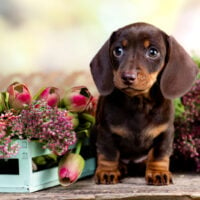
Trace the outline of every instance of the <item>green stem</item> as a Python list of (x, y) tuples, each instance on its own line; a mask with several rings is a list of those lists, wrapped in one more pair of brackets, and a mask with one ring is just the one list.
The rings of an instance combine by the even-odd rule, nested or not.
[(80, 154), (81, 149), (82, 145), (82, 141), (79, 140), (76, 145), (75, 155), (76, 154)]

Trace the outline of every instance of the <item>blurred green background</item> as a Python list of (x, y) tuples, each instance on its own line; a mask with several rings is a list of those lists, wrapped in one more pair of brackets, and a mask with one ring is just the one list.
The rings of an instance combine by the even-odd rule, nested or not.
[(170, 0), (166, 1), (156, 0), (0, 0), (0, 63), (1, 75), (9, 75), (13, 73), (31, 73), (39, 71), (45, 72), (62, 71), (69, 73), (79, 70), (89, 70), (89, 62), (101, 46), (113, 31), (127, 24), (142, 21), (154, 24), (176, 38), (190, 53), (200, 54), (200, 43), (199, 39), (200, 29), (200, 0)]

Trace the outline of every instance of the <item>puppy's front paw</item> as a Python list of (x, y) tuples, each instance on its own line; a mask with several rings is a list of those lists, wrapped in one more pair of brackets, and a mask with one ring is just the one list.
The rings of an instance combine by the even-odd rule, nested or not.
[(121, 175), (120, 171), (118, 169), (114, 170), (110, 170), (102, 169), (99, 167), (98, 167), (95, 174), (95, 180), (96, 184), (114, 184), (119, 183)]
[(158, 185), (156, 186), (166, 185), (173, 184), (172, 177), (172, 175), (170, 171), (160, 171), (146, 170), (146, 176), (145, 174), (146, 181), (148, 185)]

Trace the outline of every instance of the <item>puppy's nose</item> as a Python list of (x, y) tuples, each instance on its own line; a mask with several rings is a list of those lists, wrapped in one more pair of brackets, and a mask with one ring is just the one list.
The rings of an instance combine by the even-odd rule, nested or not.
[(127, 72), (123, 72), (121, 75), (121, 79), (123, 80), (124, 84), (129, 85), (131, 85), (134, 81), (136, 78), (136, 74), (134, 73)]

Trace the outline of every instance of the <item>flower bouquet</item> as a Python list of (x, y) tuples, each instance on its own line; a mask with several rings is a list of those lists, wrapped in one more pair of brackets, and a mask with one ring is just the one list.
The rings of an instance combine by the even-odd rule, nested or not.
[[(179, 169), (200, 172), (200, 77), (199, 75), (196, 81), (190, 91), (181, 98), (175, 100), (175, 131), (174, 150), (174, 154), (172, 157), (172, 164), (175, 171)], [(196, 63), (200, 66), (200, 59), (195, 58)]]
[[(9, 86), (6, 92), (1, 92), (0, 96), (0, 171), (6, 170), (1, 168), (5, 164), (6, 161), (15, 158), (23, 148), (22, 140), (27, 146), (30, 143), (38, 144), (31, 149), (36, 152), (38, 147), (49, 154), (40, 153), (31, 158), (31, 168), (32, 172), (36, 172), (53, 167), (57, 167), (58, 172), (56, 172), (57, 178), (62, 185), (66, 186), (76, 181), (81, 176), (83, 176), (84, 172), (85, 161), (92, 163), (81, 156), (84, 155), (84, 148), (81, 149), (81, 147), (89, 146), (89, 141), (90, 131), (94, 123), (94, 115), (96, 103), (95, 99), (90, 93), (87, 88), (82, 86), (73, 88), (65, 92), (62, 98), (61, 97), (59, 89), (54, 87), (43, 88), (35, 95), (32, 97), (27, 85), (15, 82)], [(95, 162), (93, 159), (92, 168), (93, 173), (95, 168), (94, 164)], [(85, 173), (87, 175), (91, 174)]]

